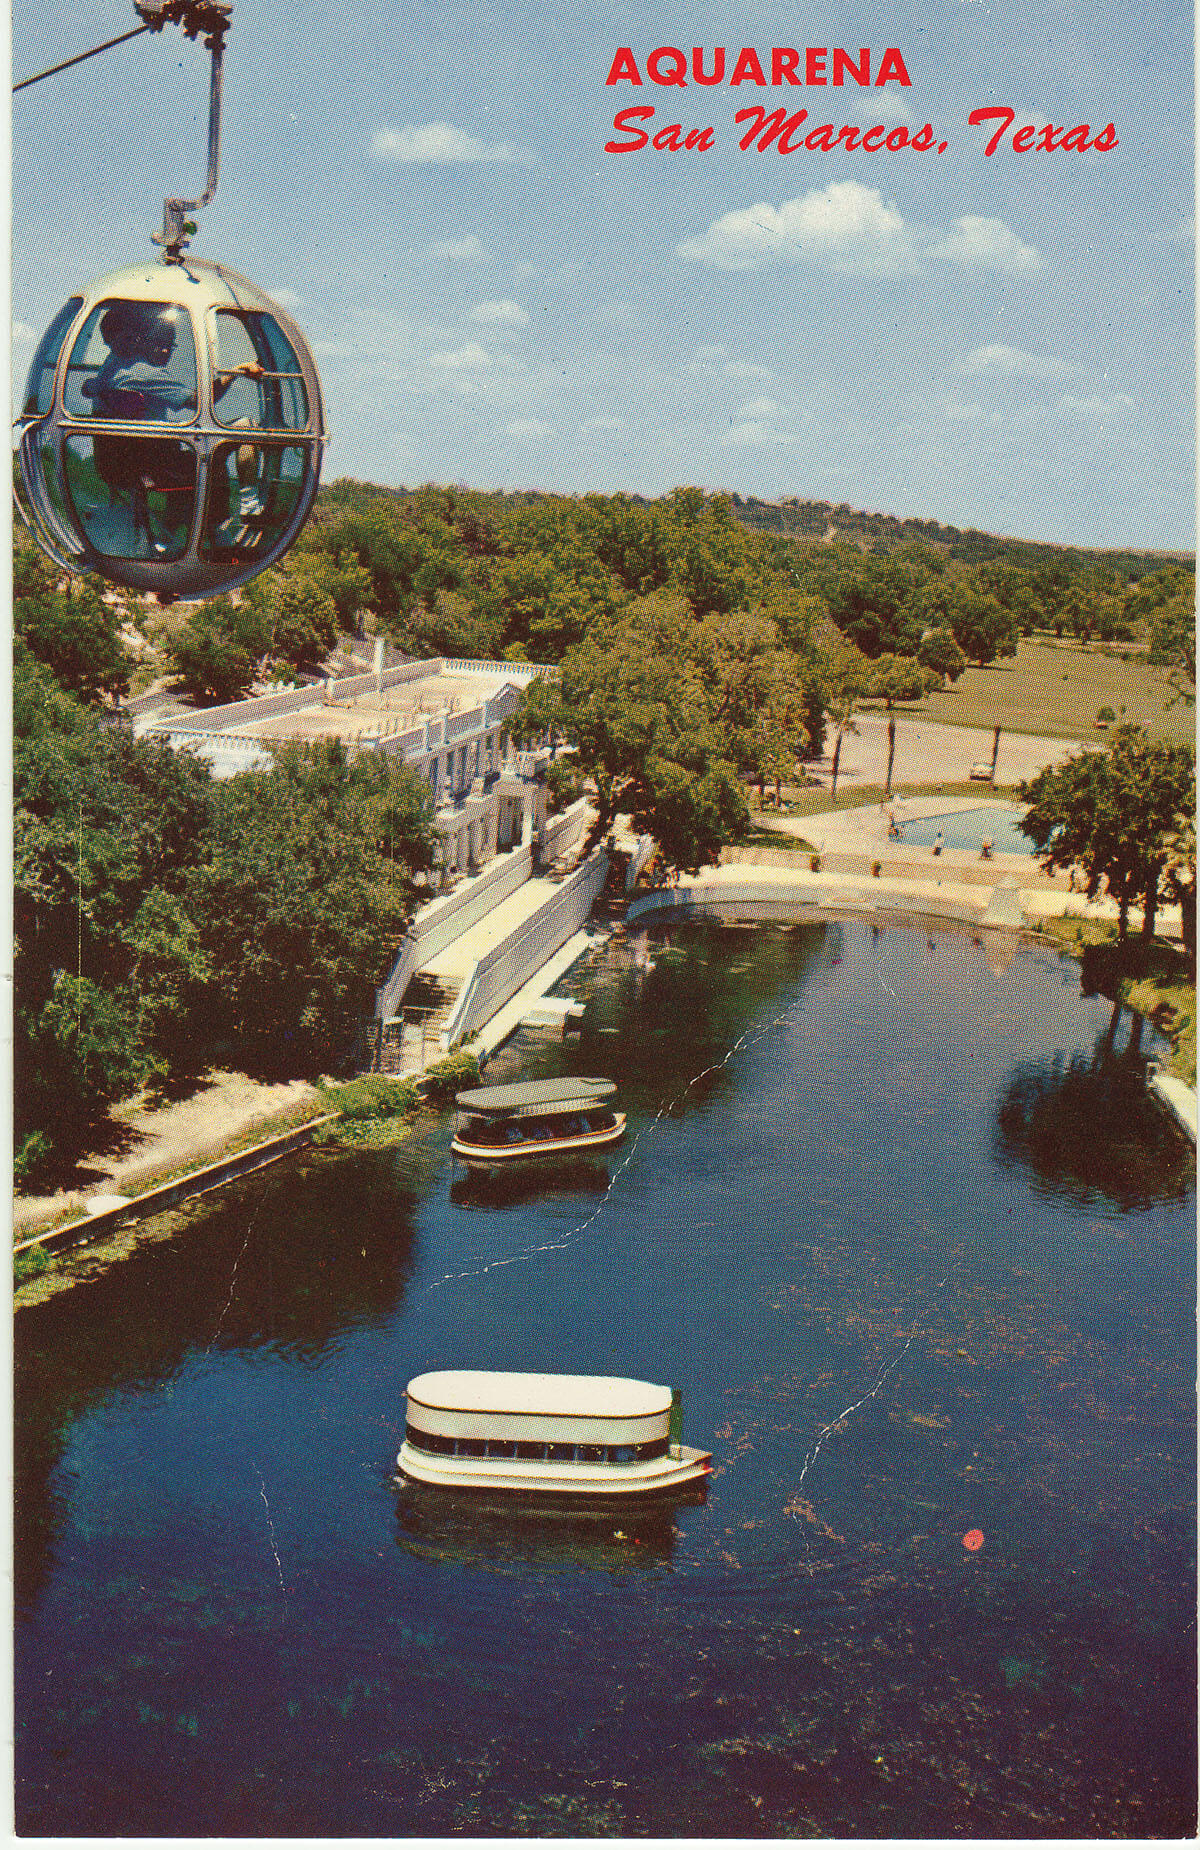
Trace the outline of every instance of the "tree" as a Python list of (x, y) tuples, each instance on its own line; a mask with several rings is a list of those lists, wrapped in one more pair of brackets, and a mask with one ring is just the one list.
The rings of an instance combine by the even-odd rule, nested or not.
[(406, 768), (394, 769), (375, 754), (349, 763), (340, 744), (328, 740), (312, 747), (282, 747), (271, 770), (247, 773), (212, 786), (211, 823), (204, 856), (189, 893), (210, 971), (207, 1030), (213, 1040), (223, 1039), (258, 1072), (316, 1072), (342, 1051), (373, 1006), (374, 992), (403, 938), (414, 901), (413, 870), (432, 861), (431, 799)]
[(1094, 897), (1103, 885), (1118, 906), (1118, 936), (1125, 941), (1130, 906), (1140, 901), (1144, 914), (1143, 935), (1152, 937), (1164, 873), (1178, 854), (1177, 843), (1195, 809), (1195, 760), (1190, 747), (1152, 743), (1143, 728), (1127, 725), (1119, 728), (1107, 753), (1082, 752), (1042, 771), (1034, 779), (1020, 785), (1018, 795), (1030, 807), (1019, 826), (1035, 845), (1044, 868), (1082, 868), (1088, 897)]
[[(177, 975), (168, 979), (167, 934), (174, 934), (176, 971), (190, 931), (184, 894), (205, 827), (208, 771), (188, 755), (174, 755), (164, 742), (137, 741), (125, 730), (106, 726), (27, 657), (15, 664), (13, 699), (14, 1023), (14, 1115), (19, 1147), (49, 1159), (69, 1148), (106, 1105), (148, 1076), (160, 1054), (153, 1017), (164, 1024), (169, 987), (185, 1011), (190, 999)], [(172, 1050), (189, 1058), (193, 1039), (183, 1025)]]
[(846, 730), (850, 728), (854, 711), (869, 682), (870, 663), (859, 648), (835, 632), (818, 646), (816, 657), (825, 706), (836, 729), (831, 768), (831, 796), (836, 797), (841, 747)]
[(920, 699), (927, 689), (928, 683), (926, 672), (915, 657), (886, 654), (877, 659), (872, 665), (865, 691), (875, 698), (882, 698), (889, 713), (897, 701), (908, 702)]
[(955, 683), (967, 667), (967, 658), (948, 626), (939, 626), (927, 631), (922, 639), (917, 652), (917, 660), (944, 682)]
[(273, 665), (302, 672), (316, 669), (333, 648), (337, 635), (337, 608), (332, 596), (314, 579), (294, 573), (285, 573), (280, 576), (271, 608), (271, 625), (268, 647), (269, 659)]
[(667, 864), (690, 868), (715, 859), (722, 845), (746, 832), (748, 816), (740, 782), (713, 716), (709, 689), (694, 660), (695, 627), (679, 600), (653, 596), (596, 625), (564, 658), (560, 682), (537, 678), (526, 691), (514, 724), (515, 736), (527, 738), (545, 730), (558, 730), (574, 745), (580, 770), (592, 781), (598, 812), (588, 843), (607, 835), (619, 813), (629, 811), (635, 828), (654, 834)]
[(244, 696), (251, 687), (270, 646), (270, 609), (259, 599), (245, 598), (236, 603), (229, 596), (222, 596), (193, 607), (166, 645), (181, 688), (200, 704), (223, 704)]
[(40, 554), (27, 547), (13, 553), (13, 618), (15, 635), (34, 658), (48, 667), (62, 687), (92, 705), (127, 693), (130, 681), (130, 658), (121, 637), (121, 611), (103, 596), (100, 581), (93, 576), (63, 578)]
[(1196, 605), (1194, 572), (1178, 567), (1169, 567), (1143, 580), (1130, 600), (1128, 611), (1129, 618), (1148, 624), (1150, 640), (1149, 661), (1168, 667), (1179, 694), (1190, 704), (1194, 704), (1196, 676)]
[(796, 761), (812, 749), (812, 702), (806, 684), (809, 676), (804, 663), (791, 651), (780, 647), (777, 625), (762, 613), (735, 612), (722, 616), (711, 616), (700, 625), (695, 637), (696, 661), (708, 692), (712, 720), (722, 737), (724, 754), (743, 777), (759, 785), (760, 808), (768, 779), (776, 783), (777, 796), (782, 781), (793, 773)]

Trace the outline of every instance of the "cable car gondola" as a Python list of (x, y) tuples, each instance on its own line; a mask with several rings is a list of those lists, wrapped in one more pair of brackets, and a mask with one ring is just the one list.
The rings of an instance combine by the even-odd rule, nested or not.
[(210, 202), (217, 184), (223, 41), (231, 8), (221, 0), (134, 0), (145, 29), (156, 31), (172, 19), (192, 38), (202, 31), (212, 55), (208, 181), (199, 200), (165, 200), (161, 258), (101, 276), (69, 299), (42, 337), (34, 356), (20, 412), (19, 466), (28, 506), (20, 509), (45, 552), (69, 571), (96, 571), (113, 582), (163, 600), (212, 596), (240, 585), (280, 559), (296, 538), (315, 501), (325, 436), (319, 375), (299, 326), (265, 292), (227, 266), (186, 256), (192, 224), (186, 214)]

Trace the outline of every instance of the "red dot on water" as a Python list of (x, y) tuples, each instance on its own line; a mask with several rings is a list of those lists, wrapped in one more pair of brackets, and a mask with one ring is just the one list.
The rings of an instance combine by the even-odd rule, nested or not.
[(977, 1528), (969, 1531), (963, 1536), (962, 1541), (964, 1548), (971, 1552), (976, 1552), (982, 1548), (984, 1541), (983, 1531)]

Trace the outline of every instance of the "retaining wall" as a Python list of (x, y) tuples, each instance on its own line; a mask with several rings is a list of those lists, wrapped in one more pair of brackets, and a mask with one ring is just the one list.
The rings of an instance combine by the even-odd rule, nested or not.
[(384, 1020), (394, 1015), (411, 976), (486, 914), (528, 880), (532, 870), (532, 850), (527, 846), (496, 857), (481, 873), (456, 887), (454, 891), (430, 902), (414, 917), (404, 944), (391, 972), (376, 994), (376, 1016)]
[(604, 887), (608, 871), (608, 855), (599, 848), (585, 862), (532, 917), (522, 922), (478, 961), (442, 1031), (443, 1048), (448, 1051), (462, 1039), (485, 1025), (585, 922)]
[(226, 1157), (132, 1197), (118, 1205), (37, 1234), (14, 1245), (14, 1255), (38, 1246), (47, 1250), (82, 1245), (111, 1232), (125, 1221), (148, 1219), (193, 1196), (205, 1193), (253, 1172), (305, 1146), (319, 1126), (333, 1121), (338, 1114), (324, 1114), (305, 1125), (271, 1137), (247, 1150)]

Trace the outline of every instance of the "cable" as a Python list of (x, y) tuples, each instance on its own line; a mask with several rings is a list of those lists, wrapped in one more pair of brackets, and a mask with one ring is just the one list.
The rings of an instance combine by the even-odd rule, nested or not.
[(144, 24), (106, 42), (13, 85), (13, 95), (45, 78), (55, 74), (152, 29), (149, 25)]

